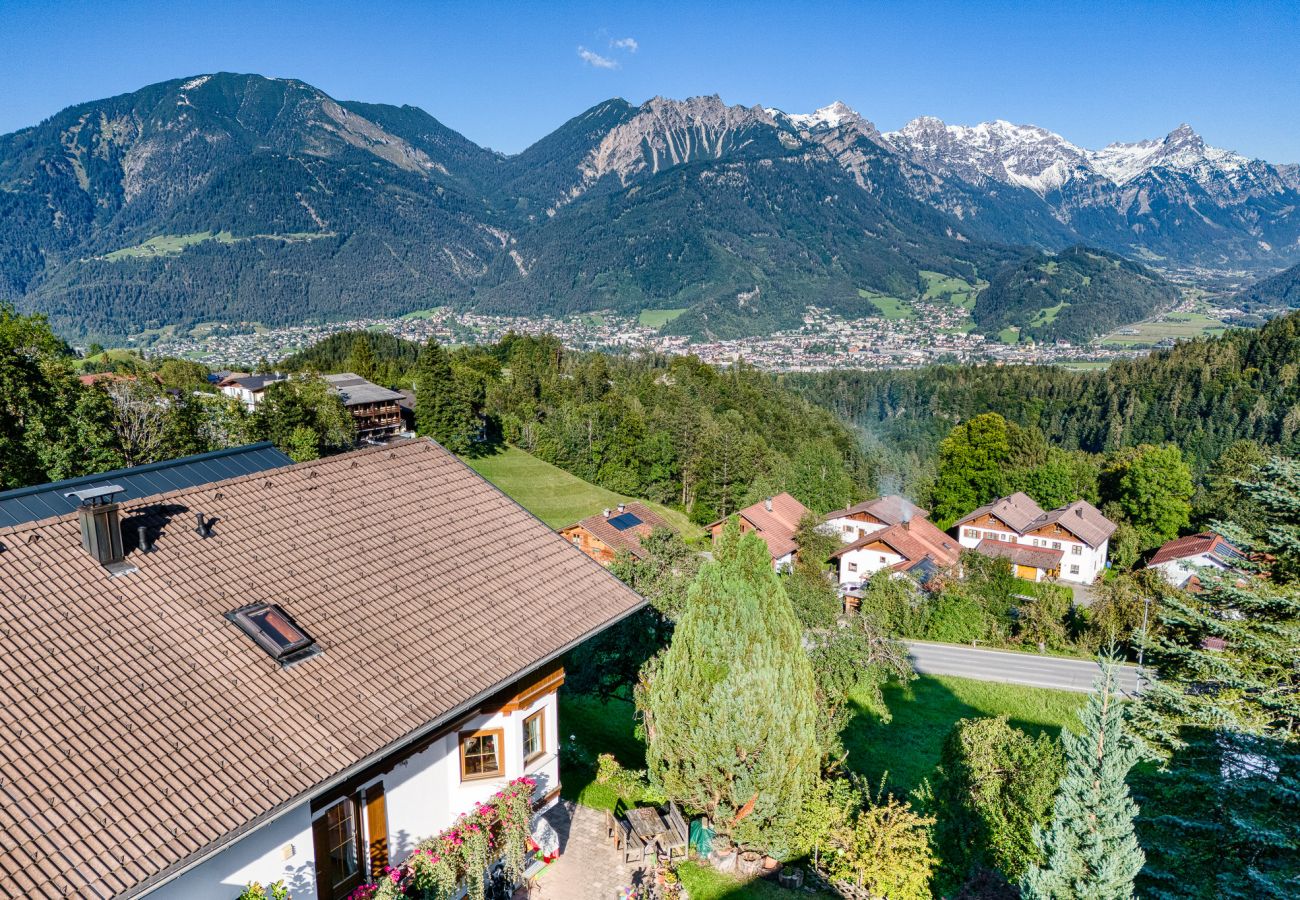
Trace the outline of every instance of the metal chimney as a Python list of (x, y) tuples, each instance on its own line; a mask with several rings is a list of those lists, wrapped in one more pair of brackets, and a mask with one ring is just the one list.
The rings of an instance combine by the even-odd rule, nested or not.
[(112, 498), (126, 489), (118, 485), (108, 485), (71, 492), (64, 495), (78, 499), (78, 514), (82, 539), (83, 549), (106, 568), (123, 562), (125, 555), (119, 517), (119, 505)]
[(769, 496), (765, 499), (764, 504), (765, 510), (770, 513), (773, 508), (773, 498)]

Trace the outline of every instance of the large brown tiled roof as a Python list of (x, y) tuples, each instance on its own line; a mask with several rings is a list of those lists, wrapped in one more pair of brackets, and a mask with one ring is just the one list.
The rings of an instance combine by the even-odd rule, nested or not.
[(1056, 524), (1064, 528), (1091, 547), (1097, 547), (1113, 534), (1117, 526), (1103, 515), (1096, 507), (1084, 500), (1076, 500), (1074, 502), (1045, 513), (1032, 522), (1026, 531), (1032, 531), (1047, 525)]
[(897, 524), (918, 517), (929, 517), (929, 511), (921, 508), (899, 495), (892, 494), (864, 501), (826, 514), (825, 520), (843, 518), (860, 513), (868, 513), (887, 525)]
[(1173, 560), (1184, 559), (1209, 553), (1230, 558), (1241, 556), (1240, 551), (1215, 532), (1204, 532), (1169, 541), (1160, 547), (1148, 562), (1149, 567)]
[(1023, 492), (1017, 492), (976, 509), (956, 521), (953, 527), (958, 527), (985, 514), (991, 514), (1017, 533), (1024, 533), (1034, 521), (1044, 515), (1044, 511), (1033, 499)]
[[(767, 544), (772, 559), (777, 560), (797, 549), (796, 535), (800, 521), (810, 512), (795, 498), (787, 492), (783, 492), (738, 511), (737, 515), (748, 521)], [(720, 520), (711, 524), (710, 528), (724, 521)], [(770, 501), (771, 509), (766, 508)]]
[(952, 566), (958, 561), (961, 549), (959, 542), (940, 530), (925, 518), (916, 518), (905, 524), (894, 525), (869, 533), (838, 549), (831, 557), (833, 559), (876, 542), (882, 542), (891, 547), (908, 562), (915, 563), (929, 556), (940, 567)]
[(976, 552), (989, 557), (1008, 559), (1011, 563), (1048, 571), (1059, 568), (1063, 555), (1062, 550), (1001, 541), (985, 538), (976, 547)]
[[(0, 530), (0, 856), (0, 895), (18, 897), (128, 897), (266, 820), (305, 801), (325, 783), (439, 722), (641, 605), (638, 596), (436, 444), (423, 440), (364, 450), (123, 504), (124, 531), (130, 539), (141, 521), (159, 530), (154, 553), (129, 552), (137, 571), (113, 578), (82, 549), (76, 514)], [(256, 600), (278, 603), (319, 643), (324, 653), (284, 669), (223, 616)], [(210, 538), (194, 533), (195, 511), (217, 518)], [(520, 558), (527, 558), (529, 578), (517, 578)]]
[[(633, 501), (623, 505), (622, 510), (610, 510), (607, 517), (603, 512), (589, 517), (563, 530), (567, 531), (576, 527), (582, 527), (615, 551), (627, 551), (636, 556), (644, 556), (640, 541), (651, 534), (654, 529), (673, 529), (663, 517), (643, 503)], [(622, 530), (612, 524), (620, 515), (634, 515), (640, 522)]]

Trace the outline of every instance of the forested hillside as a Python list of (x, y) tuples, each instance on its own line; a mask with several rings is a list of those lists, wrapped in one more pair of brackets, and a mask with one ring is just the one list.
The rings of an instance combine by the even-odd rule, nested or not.
[(984, 333), (995, 336), (1005, 328), (1018, 328), (1020, 340), (1082, 342), (1129, 322), (1138, 321), (1174, 304), (1178, 296), (1176, 288), (1164, 279), (1141, 266), (1108, 252), (1077, 246), (1055, 254), (1036, 253), (995, 273), (976, 301), (973, 318)]
[(1235, 296), (1234, 302), (1247, 311), (1300, 308), (1300, 264), (1273, 276), (1257, 282)]
[(1118, 362), (1102, 372), (1076, 373), (1048, 366), (943, 366), (912, 370), (841, 372), (786, 377), (786, 383), (863, 430), (882, 452), (895, 456), (895, 468), (932, 465), (938, 443), (953, 425), (985, 412), (997, 412), (1016, 424), (1037, 426), (1054, 445), (1097, 452), (1144, 443), (1176, 443), (1199, 475), (1237, 439), (1250, 439), (1290, 454), (1300, 450), (1300, 313), (1276, 319), (1257, 330), (1234, 330), (1220, 337), (1184, 343), (1141, 359)]

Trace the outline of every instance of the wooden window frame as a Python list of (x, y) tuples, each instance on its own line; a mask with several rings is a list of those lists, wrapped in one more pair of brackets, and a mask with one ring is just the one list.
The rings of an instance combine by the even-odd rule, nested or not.
[[(522, 724), (522, 731), (525, 767), (546, 755), (546, 709), (544, 707), (525, 717)], [(538, 721), (538, 749), (531, 755), (527, 753), (527, 741), (529, 724), (535, 720)]]
[[(500, 728), (458, 732), (458, 754), (460, 765), (461, 782), (470, 781), (486, 780), (505, 777), (504, 752), (504, 729)], [(497, 762), (496, 771), (488, 773), (467, 774), (466, 768), (465, 745), (470, 738), (492, 736), (495, 740), (495, 755)]]

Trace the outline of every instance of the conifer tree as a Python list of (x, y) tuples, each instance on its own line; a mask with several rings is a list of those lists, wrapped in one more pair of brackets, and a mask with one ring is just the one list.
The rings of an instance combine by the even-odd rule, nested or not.
[(472, 411), (460, 392), (451, 367), (449, 355), (435, 340), (430, 339), (422, 349), (416, 364), (415, 394), (417, 433), (432, 437), (453, 452), (464, 452), (469, 448), (473, 431)]
[(669, 797), (709, 816), (717, 829), (742, 844), (773, 848), (786, 847), (787, 833), (816, 777), (820, 754), (815, 732), (817, 715), (813, 674), (801, 642), (801, 630), (762, 540), (753, 534), (741, 536), (733, 521), (716, 544), (714, 561), (704, 564), (691, 588), (668, 650), (647, 667), (636, 697), (645, 722), (650, 772)]
[(1087, 704), (1079, 711), (1084, 733), (1061, 732), (1067, 768), (1054, 803), (1052, 823), (1046, 829), (1035, 829), (1035, 841), (1046, 862), (1032, 865), (1020, 884), (1024, 900), (1124, 900), (1133, 896), (1134, 880), (1145, 861), (1133, 828), (1138, 810), (1130, 795), (1125, 779), (1141, 753), (1127, 731), (1125, 710), (1117, 682), (1117, 660), (1102, 657), (1102, 673)]
[(1241, 572), (1201, 572), (1199, 591), (1175, 591), (1163, 599), (1159, 612), (1160, 631), (1147, 638), (1146, 655), (1159, 674), (1137, 709), (1144, 736), (1166, 754), (1164, 770), (1134, 788), (1144, 811), (1138, 832), (1149, 861), (1141, 885), (1143, 894), (1156, 897), (1192, 896), (1236, 898), (1296, 896), (1300, 878), (1300, 582), (1300, 467), (1293, 460), (1273, 460), (1243, 487), (1255, 510), (1250, 522), (1221, 524), (1219, 529), (1252, 558), (1238, 562)]
[(347, 365), (349, 371), (366, 379), (373, 379), (376, 375), (376, 364), (375, 357), (369, 336), (366, 332), (360, 332), (354, 338)]

